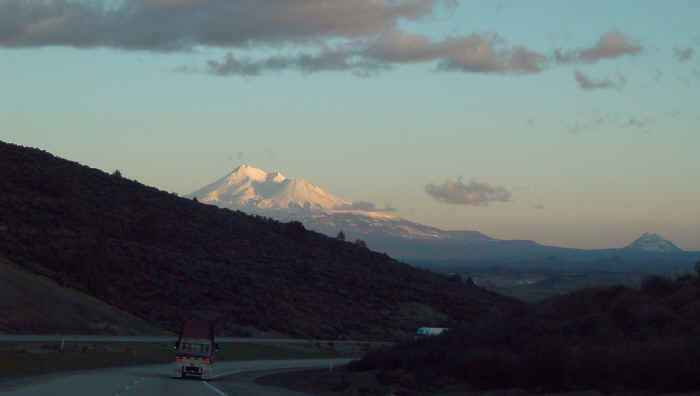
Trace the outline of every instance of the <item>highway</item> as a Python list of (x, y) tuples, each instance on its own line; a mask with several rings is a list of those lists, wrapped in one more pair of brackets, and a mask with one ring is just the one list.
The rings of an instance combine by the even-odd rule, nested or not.
[[(86, 335), (20, 335), (0, 334), (0, 342), (96, 342), (119, 343), (175, 343), (178, 337), (172, 336), (108, 336)], [(390, 342), (374, 341), (340, 340), (293, 339), (283, 338), (247, 338), (225, 337), (216, 337), (216, 343), (265, 343), (280, 344), (284, 343), (295, 344), (319, 343), (350, 344), (390, 345)]]
[(0, 394), (11, 396), (51, 396), (60, 395), (83, 396), (182, 396), (202, 395), (219, 396), (229, 395), (242, 396), (301, 396), (305, 394), (278, 388), (257, 385), (254, 381), (256, 377), (293, 369), (328, 368), (345, 364), (352, 359), (304, 359), (294, 360), (216, 362), (214, 377), (208, 381), (196, 379), (175, 379), (170, 377), (173, 365), (154, 365), (94, 370), (24, 379), (11, 383), (0, 384)]

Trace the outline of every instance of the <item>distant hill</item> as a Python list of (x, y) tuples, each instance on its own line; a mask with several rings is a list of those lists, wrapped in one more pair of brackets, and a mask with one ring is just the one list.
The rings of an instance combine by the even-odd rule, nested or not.
[(634, 250), (647, 252), (666, 253), (679, 253), (683, 251), (671, 242), (656, 234), (645, 232), (642, 236), (624, 248), (628, 250)]
[(494, 308), (510, 306), (513, 301), (461, 281), (414, 268), (357, 244), (346, 242), (307, 230), (299, 222), (283, 223), (261, 216), (252, 216), (179, 197), (122, 177), (117, 171), (112, 175), (59, 158), (42, 151), (0, 142), (0, 253), (22, 268), (55, 280), (60, 285), (80, 290), (159, 327), (176, 331), (184, 319), (197, 318), (216, 320), (220, 334), (237, 335), (247, 327), (303, 337), (331, 338), (340, 337), (386, 339), (413, 333), (417, 327), (428, 325), (450, 326), (469, 321)]

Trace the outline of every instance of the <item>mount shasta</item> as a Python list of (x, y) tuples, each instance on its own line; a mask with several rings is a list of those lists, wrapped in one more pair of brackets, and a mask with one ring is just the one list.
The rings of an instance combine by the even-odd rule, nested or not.
[(685, 256), (690, 252), (684, 252), (672, 243), (655, 234), (646, 233), (625, 248), (596, 250), (573, 249), (542, 245), (530, 240), (499, 240), (476, 231), (447, 231), (409, 221), (392, 214), (391, 209), (378, 209), (366, 202), (350, 202), (325, 191), (318, 186), (306, 180), (288, 178), (279, 172), (269, 173), (249, 165), (241, 165), (223, 178), (188, 195), (204, 203), (274, 218), (283, 221), (300, 221), (307, 228), (333, 237), (342, 231), (348, 240), (362, 240), (372, 249), (413, 263), (440, 262), (458, 262), (470, 265), (497, 263), (501, 265), (516, 264), (520, 266), (538, 265), (543, 262), (561, 261), (570, 264), (584, 264), (608, 262), (619, 267), (621, 261), (633, 262), (646, 261), (652, 255), (657, 263), (660, 256)]

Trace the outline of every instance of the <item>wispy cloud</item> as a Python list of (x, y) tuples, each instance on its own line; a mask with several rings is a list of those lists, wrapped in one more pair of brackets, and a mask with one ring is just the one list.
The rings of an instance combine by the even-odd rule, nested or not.
[[(387, 68), (385, 64), (357, 59), (353, 59), (341, 50), (327, 50), (318, 54), (302, 54), (287, 56), (276, 56), (258, 60), (254, 60), (247, 58), (236, 58), (230, 51), (222, 60), (212, 59), (207, 61), (204, 72), (220, 76), (229, 76), (233, 75), (246, 76), (258, 76), (264, 73), (285, 70), (296, 70), (305, 74), (309, 74), (324, 71), (340, 71), (351, 70), (362, 76), (370, 75)], [(180, 68), (179, 71), (191, 71), (192, 69)]]
[(579, 71), (574, 71), (574, 77), (577, 82), (582, 89), (587, 91), (601, 89), (619, 89), (623, 87), (627, 80), (621, 75), (618, 76), (618, 80), (614, 81), (609, 79), (601, 80), (595, 80), (584, 74)]
[(593, 63), (603, 60), (608, 60), (617, 58), (626, 55), (637, 55), (643, 50), (644, 46), (633, 44), (621, 33), (617, 30), (613, 29), (601, 37), (597, 43), (591, 47), (574, 50), (570, 50), (558, 49), (554, 51), (554, 58), (555, 62), (562, 64), (578, 62)]
[(674, 48), (674, 59), (679, 62), (684, 62), (689, 60), (693, 57), (694, 53), (694, 48), (690, 47), (685, 49)]
[(623, 126), (629, 127), (640, 128), (644, 128), (648, 126), (650, 122), (651, 121), (641, 119), (636, 117), (631, 117), (625, 122), (624, 122)]
[(656, 68), (655, 71), (654, 76), (654, 80), (655, 82), (659, 82), (663, 76), (663, 72), (658, 68)]
[[(451, 37), (441, 41), (433, 41), (425, 35), (409, 34), (396, 29), (392, 29), (371, 40), (357, 41), (332, 49), (326, 48), (316, 54), (302, 54), (287, 56), (276, 56), (255, 60), (235, 57), (231, 52), (222, 60), (209, 60), (206, 65), (205, 72), (222, 76), (232, 75), (255, 76), (268, 72), (289, 69), (307, 73), (349, 70), (360, 76), (369, 76), (401, 64), (424, 63), (438, 61), (436, 71), (458, 71), (472, 73), (488, 73), (497, 74), (512, 73), (519, 74), (536, 73), (543, 70), (546, 57), (538, 53), (521, 46), (509, 48), (497, 34), (474, 34), (466, 36)], [(192, 71), (192, 68), (182, 67), (179, 71)]]
[(647, 131), (650, 126), (654, 124), (654, 119), (646, 117), (642, 115), (626, 115), (611, 113), (605, 113), (603, 114), (593, 114), (569, 124), (565, 124), (568, 132), (574, 135), (604, 127), (628, 128), (643, 129)]
[(471, 180), (468, 184), (464, 184), (461, 178), (455, 180), (447, 180), (441, 185), (429, 184), (425, 186), (426, 193), (439, 201), (452, 204), (480, 206), (488, 206), (489, 203), (498, 202), (511, 202), (511, 193), (506, 188), (498, 186), (492, 186), (487, 183)]

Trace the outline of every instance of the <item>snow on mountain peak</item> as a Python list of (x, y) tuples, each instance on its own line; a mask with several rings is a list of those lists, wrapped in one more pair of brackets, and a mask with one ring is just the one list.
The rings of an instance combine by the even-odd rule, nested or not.
[(645, 232), (642, 236), (627, 246), (626, 249), (646, 251), (649, 252), (678, 252), (682, 250), (669, 241), (654, 233)]
[(267, 175), (267, 180), (279, 183), (287, 179), (286, 178), (286, 177), (279, 172), (275, 172)]
[(337, 207), (351, 204), (350, 203), (325, 191), (319, 187), (302, 179), (288, 179), (279, 172), (268, 173), (262, 170), (246, 164), (238, 167), (227, 176), (222, 179), (191, 194), (202, 202), (215, 204), (219, 206), (240, 208), (274, 209), (278, 210), (297, 209), (306, 209), (326, 211), (330, 211)]
[(236, 183), (247, 178), (251, 180), (262, 182), (267, 178), (267, 173), (264, 171), (246, 164), (245, 164), (238, 167), (229, 174), (226, 178), (228, 183)]

